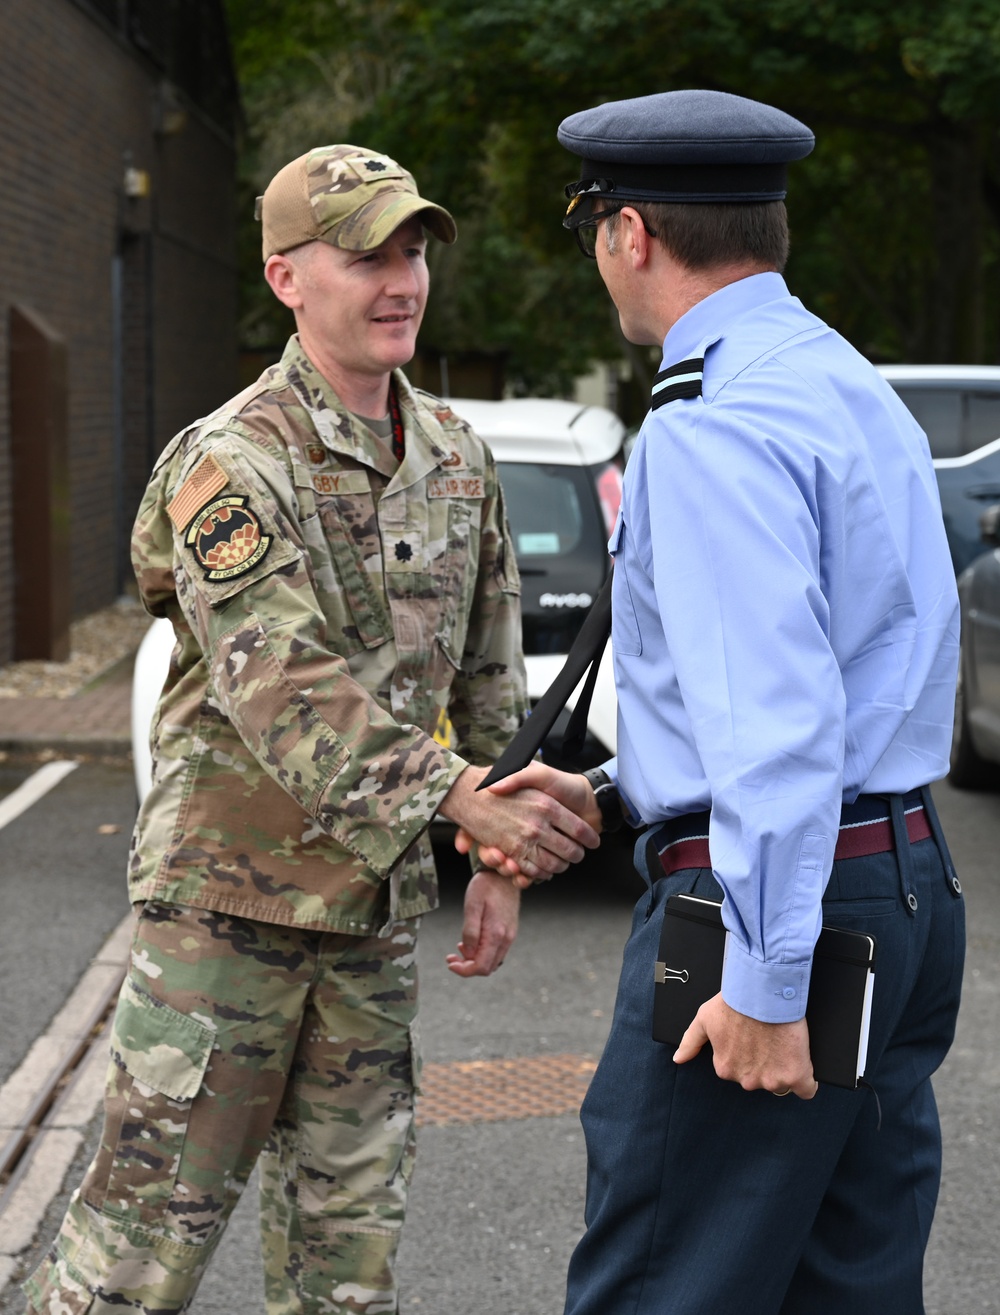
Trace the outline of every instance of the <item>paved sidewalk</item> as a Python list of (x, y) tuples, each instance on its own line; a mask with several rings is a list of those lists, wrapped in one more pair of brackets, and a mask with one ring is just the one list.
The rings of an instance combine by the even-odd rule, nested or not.
[(0, 752), (13, 757), (58, 756), (92, 756), (127, 761), (131, 758), (130, 733), (130, 709), (133, 654), (128, 654), (103, 675), (68, 698), (26, 696), (0, 699)]
[(137, 650), (151, 622), (135, 597), (125, 595), (111, 604), (70, 624), (69, 657), (65, 662), (36, 659), (13, 662), (0, 668), (0, 754), (6, 757), (93, 757), (127, 761), (131, 758), (130, 735), (132, 669)]

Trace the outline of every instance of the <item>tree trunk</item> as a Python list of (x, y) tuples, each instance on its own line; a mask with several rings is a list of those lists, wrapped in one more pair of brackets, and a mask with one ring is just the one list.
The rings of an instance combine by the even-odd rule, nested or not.
[(932, 233), (935, 258), (927, 280), (927, 327), (922, 359), (946, 363), (978, 363), (984, 359), (984, 321), (983, 162), (978, 124), (971, 124), (935, 135), (929, 144), (932, 187)]

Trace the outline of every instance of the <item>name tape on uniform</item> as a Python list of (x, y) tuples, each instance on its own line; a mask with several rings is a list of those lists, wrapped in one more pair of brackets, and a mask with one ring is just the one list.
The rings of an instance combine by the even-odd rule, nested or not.
[(483, 478), (479, 476), (448, 475), (430, 477), (427, 482), (428, 498), (454, 498), (483, 499), (485, 495)]
[(331, 496), (342, 494), (370, 493), (369, 476), (362, 469), (341, 472), (327, 471), (314, 471), (311, 477), (314, 490), (320, 495)]

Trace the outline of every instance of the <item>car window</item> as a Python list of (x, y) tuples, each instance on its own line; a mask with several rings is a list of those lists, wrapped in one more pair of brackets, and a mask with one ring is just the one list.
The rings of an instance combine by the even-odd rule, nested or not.
[(522, 577), (521, 607), (524, 654), (566, 654), (600, 588), (608, 568), (607, 542), (608, 534), (598, 488), (605, 468), (507, 462), (497, 463), (515, 550)]
[(970, 452), (1000, 437), (1000, 390), (989, 392), (970, 392), (966, 394), (967, 405), (965, 451)]
[(899, 386), (895, 390), (927, 435), (932, 458), (955, 457), (962, 455), (962, 392), (957, 389), (909, 387)]
[(571, 467), (510, 463), (500, 463), (499, 468), (516, 554), (520, 563), (535, 558), (572, 554), (579, 548), (585, 523), (579, 488), (581, 471)]
[(970, 453), (1000, 437), (1000, 391), (896, 385), (895, 390), (927, 434), (932, 458), (956, 457)]

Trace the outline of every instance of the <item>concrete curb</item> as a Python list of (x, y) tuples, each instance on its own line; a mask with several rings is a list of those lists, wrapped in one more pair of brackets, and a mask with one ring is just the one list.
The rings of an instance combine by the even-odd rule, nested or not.
[(0, 732), (0, 752), (14, 760), (54, 756), (70, 758), (96, 758), (129, 765), (132, 760), (131, 745), (128, 739), (100, 734), (43, 731), (35, 735), (11, 735)]

